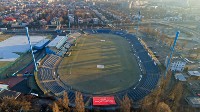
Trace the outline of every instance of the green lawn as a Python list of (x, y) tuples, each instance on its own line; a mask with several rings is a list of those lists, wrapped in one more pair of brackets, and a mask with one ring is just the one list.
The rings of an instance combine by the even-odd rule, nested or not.
[(0, 73), (1, 71), (1, 70), (9, 64), (12, 62), (4, 61), (0, 61)]
[[(21, 55), (18, 59), (13, 62), (10, 63), (10, 65), (8, 64), (10, 66), (6, 67), (8, 66), (3, 66), (7, 68), (5, 70), (5, 68), (2, 70), (0, 70), (0, 79), (2, 79), (6, 78), (6, 74), (8, 76), (12, 76), (12, 74), (20, 70), (29, 64), (32, 60), (32, 56), (30, 52), (26, 52), (28, 53), (18, 53)], [(35, 58), (37, 55), (36, 53)]]
[(12, 35), (6, 34), (0, 34), (0, 42), (5, 40), (11, 37), (12, 37)]
[[(114, 35), (100, 34), (102, 35), (90, 35), (84, 36), (79, 38), (77, 42), (78, 43), (76, 47), (72, 47), (72, 55), (69, 57), (65, 57), (61, 63), (59, 67), (58, 72), (60, 74), (60, 78), (66, 83), (74, 88), (82, 91), (91, 93), (95, 94), (106, 93), (113, 93), (122, 90), (124, 90), (135, 84), (139, 80), (140, 71), (137, 63), (132, 52), (130, 52), (130, 46), (128, 42), (124, 38)], [(103, 69), (98, 69), (96, 65), (103, 65), (106, 67)], [(106, 40), (104, 42), (100, 40)]]

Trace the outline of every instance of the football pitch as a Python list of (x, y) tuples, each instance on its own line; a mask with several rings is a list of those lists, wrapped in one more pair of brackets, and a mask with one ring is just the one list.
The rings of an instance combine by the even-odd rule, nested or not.
[[(73, 88), (80, 91), (93, 94), (109, 94), (128, 89), (130, 87), (134, 85), (138, 80), (141, 74), (139, 67), (131, 49), (129, 42), (125, 39), (119, 36), (108, 34), (94, 34), (92, 35), (86, 35), (78, 38), (77, 42), (77, 46), (73, 46), (71, 49), (71, 56), (64, 58), (58, 68), (58, 72), (62, 81)], [(100, 68), (96, 67), (100, 64)]]

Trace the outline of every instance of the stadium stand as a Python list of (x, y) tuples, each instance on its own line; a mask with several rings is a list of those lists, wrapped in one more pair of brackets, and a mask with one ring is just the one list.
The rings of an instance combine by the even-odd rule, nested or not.
[(52, 71), (48, 68), (40, 68), (39, 71), (39, 76), (40, 74), (39, 80), (42, 81), (49, 80), (53, 80), (54, 79), (52, 75)]
[(147, 73), (159, 73), (159, 69), (158, 69), (157, 65), (155, 65), (154, 61), (150, 61), (148, 62), (144, 62), (143, 64)]
[(48, 81), (50, 82), (46, 82), (45, 81), (44, 86), (48, 89), (53, 93), (59, 93), (64, 91), (64, 88), (61, 86), (55, 81)]
[(68, 97), (69, 99), (71, 104), (74, 104), (75, 102), (75, 95), (74, 91), (68, 91)]
[(106, 33), (107, 34), (111, 32), (111, 30), (109, 29), (97, 29), (96, 32), (99, 33)]
[(152, 60), (146, 51), (142, 51), (144, 52), (139, 52), (138, 55), (139, 56), (141, 61), (143, 62), (150, 61)]
[(116, 35), (122, 36), (126, 34), (126, 32), (122, 30), (116, 30), (111, 32)]
[(95, 30), (90, 29), (86, 29), (85, 28), (84, 33), (93, 34), (97, 33), (96, 32)]
[(50, 67), (48, 68), (53, 68), (56, 62), (56, 60), (57, 62), (60, 57), (55, 55), (50, 55), (46, 61), (45, 60), (43, 66)]

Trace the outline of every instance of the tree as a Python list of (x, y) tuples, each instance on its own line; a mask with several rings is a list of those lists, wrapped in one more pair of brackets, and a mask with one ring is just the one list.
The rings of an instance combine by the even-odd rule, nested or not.
[(76, 105), (75, 108), (75, 112), (85, 112), (85, 108), (82, 95), (80, 92), (76, 92), (75, 105)]
[(59, 108), (56, 102), (54, 102), (53, 105), (52, 109), (53, 111), (54, 112), (59, 112)]
[(0, 112), (16, 112), (21, 110), (28, 111), (29, 111), (31, 107), (31, 103), (27, 101), (22, 99), (22, 100), (15, 99), (14, 97), (4, 97), (0, 102)]
[(131, 101), (128, 97), (127, 95), (125, 96), (124, 97), (122, 101), (120, 101), (120, 112), (130, 112), (131, 110)]
[(183, 86), (181, 82), (178, 82), (174, 87), (170, 93), (169, 97), (168, 98), (173, 102), (170, 102), (170, 106), (173, 111), (177, 111), (176, 110), (179, 105), (179, 102), (182, 96), (183, 90)]
[[(56, 103), (60, 111), (65, 112), (69, 112), (70, 110), (69, 105), (69, 101), (68, 96), (66, 92), (64, 92), (63, 95), (63, 99), (61, 99), (61, 98), (56, 101)], [(54, 107), (55, 107), (55, 106), (54, 105)]]
[(66, 92), (64, 92), (63, 97), (63, 101), (62, 106), (67, 110), (65, 111), (69, 111), (70, 110), (69, 105), (69, 101), (68, 96)]
[(185, 67), (183, 71), (186, 72), (188, 72), (189, 67), (188, 69), (188, 67)]
[(156, 111), (159, 112), (172, 112), (170, 108), (166, 103), (162, 102), (160, 102), (157, 106)]

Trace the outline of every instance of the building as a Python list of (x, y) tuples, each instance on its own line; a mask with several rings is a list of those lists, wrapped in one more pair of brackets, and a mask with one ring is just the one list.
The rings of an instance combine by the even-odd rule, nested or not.
[(5, 19), (1, 22), (6, 23), (12, 23), (16, 22), (16, 18), (10, 17), (5, 17), (7, 18), (3, 18)]
[(176, 73), (175, 75), (175, 79), (179, 80), (180, 81), (187, 81), (184, 75), (180, 73)]
[(10, 85), (4, 84), (0, 84), (0, 92), (3, 90), (8, 90), (9, 89), (8, 86)]
[(45, 2), (49, 3), (59, 1), (57, 0), (45, 0)]
[(99, 23), (99, 19), (97, 18), (93, 18), (93, 24), (98, 24)]
[(59, 53), (64, 50), (65, 51), (67, 51), (63, 49), (63, 47), (65, 44), (68, 38), (68, 36), (58, 36), (48, 44), (46, 48), (46, 53), (48, 54), (52, 54), (59, 55), (57, 54), (63, 55), (61, 54)]
[(190, 105), (193, 107), (200, 107), (200, 97), (186, 97), (186, 99), (185, 99), (188, 103)]
[[(186, 63), (186, 61), (181, 58), (177, 57), (173, 57), (170, 64), (169, 68), (171, 71), (182, 72), (184, 70)], [(165, 62), (165, 66), (167, 66), (167, 63), (169, 58), (167, 55)]]
[(44, 48), (50, 41), (49, 39), (45, 39), (41, 40), (41, 41), (34, 45), (33, 49), (36, 50), (40, 50)]
[(188, 74), (191, 76), (198, 76), (199, 77), (200, 76), (200, 72), (196, 71), (188, 71)]

